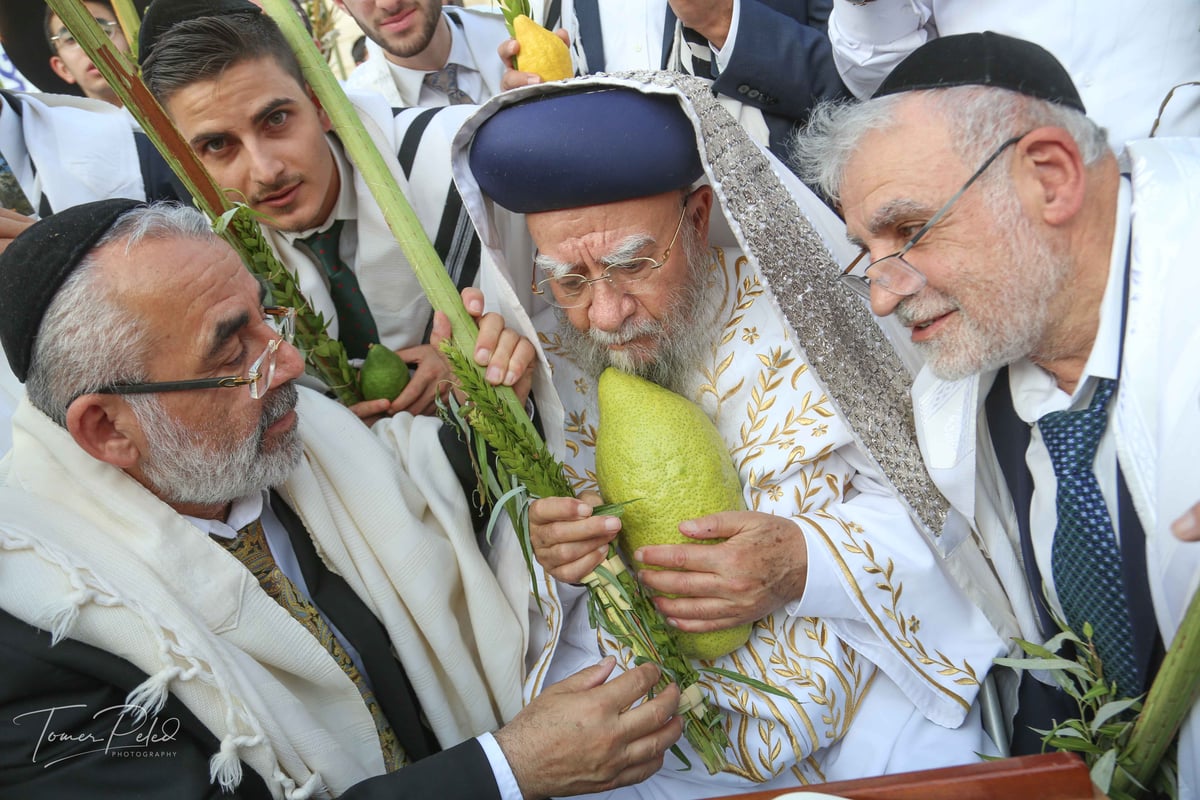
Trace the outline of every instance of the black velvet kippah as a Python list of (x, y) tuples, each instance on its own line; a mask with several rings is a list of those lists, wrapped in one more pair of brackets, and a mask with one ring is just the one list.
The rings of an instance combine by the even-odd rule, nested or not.
[(28, 374), (35, 340), (45, 313), (59, 289), (83, 258), (122, 215), (143, 203), (129, 199), (110, 199), (71, 207), (37, 222), (16, 237), (0, 256), (0, 341), (15, 375), (23, 384)]
[(541, 96), (501, 108), (481, 125), (473, 138), (469, 155), (469, 166), (483, 193), (502, 207), (521, 214), (608, 203), (650, 196), (690, 185), (703, 174), (693, 126), (674, 98), (619, 88)]
[(872, 96), (877, 98), (909, 91), (976, 85), (1002, 88), (1086, 112), (1078, 91), (1064, 67), (1051, 53), (1031, 42), (988, 31), (933, 38), (911, 53), (892, 70)]
[(210, 16), (220, 16), (233, 13), (262, 13), (260, 8), (247, 0), (152, 0), (142, 21), (139, 31), (139, 46), (138, 50), (139, 62), (144, 63), (151, 53), (159, 38), (171, 27), (180, 22)]

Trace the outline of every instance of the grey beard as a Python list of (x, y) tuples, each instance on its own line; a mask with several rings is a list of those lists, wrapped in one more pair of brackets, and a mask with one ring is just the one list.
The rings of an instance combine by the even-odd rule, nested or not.
[(224, 441), (230, 434), (219, 426), (198, 430), (186, 427), (166, 413), (158, 397), (152, 395), (138, 396), (132, 406), (147, 439), (148, 452), (142, 467), (145, 478), (166, 502), (205, 505), (222, 504), (284, 482), (295, 468), (302, 455), (302, 445), (295, 429), (271, 452), (263, 452), (264, 436), (267, 429), (296, 406), (298, 395), (295, 385), (290, 383), (275, 390), (262, 399), (262, 412), (256, 435), (214, 449), (211, 443)]
[[(695, 384), (695, 378), (700, 366), (713, 350), (719, 331), (714, 318), (723, 301), (723, 285), (709, 270), (710, 258), (707, 244), (694, 242), (694, 228), (685, 227), (684, 249), (688, 256), (690, 278), (685, 288), (671, 303), (662, 319), (633, 323), (614, 333), (593, 330), (581, 331), (571, 325), (563, 309), (555, 309), (559, 324), (562, 348), (565, 354), (581, 371), (595, 379), (609, 366), (643, 378), (679, 394), (688, 396)], [(637, 347), (614, 351), (608, 347), (646, 336), (652, 337), (653, 348)]]

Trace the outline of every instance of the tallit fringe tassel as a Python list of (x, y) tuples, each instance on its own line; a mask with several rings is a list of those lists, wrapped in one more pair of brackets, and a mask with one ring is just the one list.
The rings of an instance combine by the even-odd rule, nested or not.
[(52, 646), (57, 644), (66, 637), (77, 621), (81, 608), (85, 605), (96, 600), (97, 596), (96, 591), (86, 588), (80, 588), (63, 599), (63, 605), (57, 610), (49, 612), (49, 627), (52, 637)]
[(185, 674), (181, 668), (173, 666), (163, 669), (148, 678), (132, 690), (126, 699), (126, 705), (139, 708), (143, 716), (156, 714), (163, 708), (169, 694), (170, 683)]
[(302, 785), (296, 787), (293, 781), (283, 776), (286, 780), (285, 787), (285, 796), (286, 800), (309, 800), (318, 792), (324, 790), (324, 783), (319, 773), (314, 772), (310, 776)]
[(238, 751), (240, 747), (252, 747), (262, 743), (263, 736), (240, 736), (228, 733), (222, 740), (219, 752), (210, 759), (210, 782), (219, 784), (224, 791), (231, 791), (239, 785), (243, 777), (242, 762)]

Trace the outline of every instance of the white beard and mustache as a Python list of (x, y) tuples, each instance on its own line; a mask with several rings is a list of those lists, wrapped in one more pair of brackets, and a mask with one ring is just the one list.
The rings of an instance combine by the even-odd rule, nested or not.
[(897, 319), (907, 326), (957, 310), (956, 328), (930, 341), (916, 343), (934, 374), (942, 380), (953, 381), (1001, 367), (1023, 358), (1049, 355), (1039, 352), (1051, 322), (1050, 302), (1065, 282), (1070, 268), (1064, 257), (1053, 249), (1022, 211), (1016, 194), (1010, 193), (988, 198), (994, 229), (1002, 233), (1003, 249), (993, 250), (994, 262), (1002, 265), (994, 271), (960, 277), (953, 297), (927, 287), (898, 303), (895, 312)]
[(265, 430), (297, 406), (298, 396), (295, 384), (289, 383), (275, 389), (262, 399), (261, 417), (255, 435), (238, 439), (226, 445), (229, 433), (218, 425), (202, 429), (186, 426), (167, 413), (159, 398), (153, 395), (140, 396), (131, 404), (146, 437), (148, 451), (142, 465), (143, 476), (167, 503), (207, 505), (221, 504), (283, 483), (300, 461), (302, 446), (296, 428), (286, 433), (284, 439), (270, 452), (264, 452)]
[[(591, 329), (581, 331), (571, 324), (563, 310), (556, 308), (563, 352), (585, 374), (595, 378), (608, 366), (636, 375), (677, 393), (687, 396), (694, 383), (698, 366), (712, 350), (719, 327), (714, 324), (715, 314), (724, 301), (722, 283), (714, 280), (710, 271), (711, 259), (707, 244), (699, 239), (693, 225), (687, 223), (681, 232), (682, 250), (686, 258), (689, 277), (684, 289), (672, 299), (662, 318), (630, 321), (614, 332)], [(645, 338), (645, 342), (633, 345), (629, 343)], [(619, 350), (609, 349), (614, 345), (625, 345)]]

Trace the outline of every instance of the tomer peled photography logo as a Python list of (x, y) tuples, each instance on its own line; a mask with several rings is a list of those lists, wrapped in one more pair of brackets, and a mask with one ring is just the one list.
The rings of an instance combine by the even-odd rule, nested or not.
[(175, 752), (169, 748), (180, 732), (179, 718), (150, 716), (137, 706), (122, 704), (102, 708), (89, 715), (85, 703), (47, 707), (24, 712), (12, 718), (12, 724), (29, 728), (31, 744), (30, 757), (33, 763), (45, 768), (89, 754), (102, 753), (107, 757), (128, 758), (161, 758), (174, 756)]

